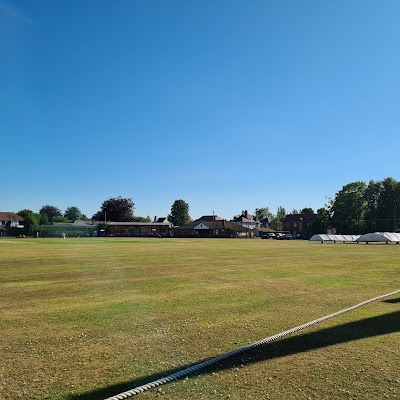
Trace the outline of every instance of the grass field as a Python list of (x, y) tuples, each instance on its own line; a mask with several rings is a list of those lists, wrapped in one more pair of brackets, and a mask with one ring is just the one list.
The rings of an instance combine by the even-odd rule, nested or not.
[[(180, 369), (374, 297), (400, 288), (400, 245), (313, 244), (304, 241), (177, 239), (14, 239), (0, 238), (0, 335), (0, 399), (98, 400), (106, 398)], [(385, 301), (379, 301), (219, 364), (201, 374), (153, 389), (138, 396), (144, 399), (341, 399), (400, 399), (400, 295)]]

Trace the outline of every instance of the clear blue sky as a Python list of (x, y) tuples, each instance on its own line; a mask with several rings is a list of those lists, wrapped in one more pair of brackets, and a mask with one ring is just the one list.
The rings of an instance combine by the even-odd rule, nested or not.
[(270, 1), (266, 0), (108, 0), (0, 0), (0, 82), (1, 176), (0, 211), (17, 211), (25, 207), (36, 212), (46, 203), (63, 209), (75, 205), (89, 216), (98, 211), (103, 201), (115, 196), (132, 197), (136, 205), (135, 215), (166, 216), (176, 198), (188, 201), (193, 219), (212, 212), (228, 219), (242, 210), (268, 206), (273, 213), (279, 205), (288, 210), (306, 207), (319, 208), (345, 184), (359, 180), (382, 179), (389, 176), (399, 180), (400, 128), (400, 1), (339, 0), (335, 1), (305, 0)]

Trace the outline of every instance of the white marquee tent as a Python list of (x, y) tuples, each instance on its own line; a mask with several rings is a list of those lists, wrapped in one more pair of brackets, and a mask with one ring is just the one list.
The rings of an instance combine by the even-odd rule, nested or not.
[(392, 242), (396, 242), (398, 245), (400, 241), (400, 233), (386, 232), (375, 232), (373, 233), (368, 233), (361, 236), (357, 239), (357, 242), (387, 242), (385, 243)]
[(356, 242), (360, 235), (349, 235), (329, 234), (314, 234), (310, 239), (310, 241), (327, 242), (334, 242), (332, 243), (341, 242)]

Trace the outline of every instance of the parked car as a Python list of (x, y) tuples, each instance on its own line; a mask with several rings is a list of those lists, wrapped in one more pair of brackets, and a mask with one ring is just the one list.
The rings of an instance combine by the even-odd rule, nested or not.
[(261, 238), (264, 239), (272, 239), (270, 238), (274, 239), (275, 238), (275, 234), (271, 232), (272, 233), (267, 233), (262, 235)]
[(283, 239), (286, 240), (292, 240), (296, 238), (291, 234), (285, 234), (284, 236), (283, 234)]

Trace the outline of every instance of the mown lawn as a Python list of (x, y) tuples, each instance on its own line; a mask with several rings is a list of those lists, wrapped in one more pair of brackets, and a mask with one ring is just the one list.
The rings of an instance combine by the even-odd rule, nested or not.
[[(116, 394), (188, 366), (368, 299), (400, 288), (400, 245), (313, 244), (305, 241), (176, 239), (117, 239), (99, 238), (77, 239), (14, 239), (0, 238), (0, 399), (98, 400)], [(222, 363), (204, 373), (154, 389), (140, 395), (144, 399), (356, 399), (400, 399), (400, 296), (394, 296), (386, 301), (379, 301)]]

